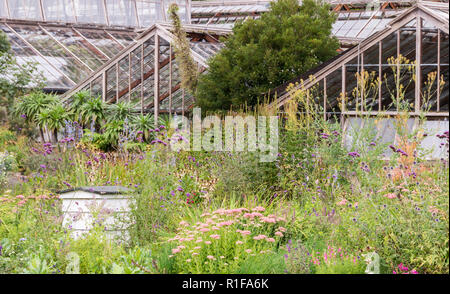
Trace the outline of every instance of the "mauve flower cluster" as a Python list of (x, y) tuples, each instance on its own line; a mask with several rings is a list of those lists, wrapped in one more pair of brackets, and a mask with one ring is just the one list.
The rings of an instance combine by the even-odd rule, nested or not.
[(408, 154), (406, 152), (399, 148), (394, 147), (396, 146), (390, 145), (389, 144), (389, 148), (395, 152), (400, 154), (404, 156), (408, 156)]

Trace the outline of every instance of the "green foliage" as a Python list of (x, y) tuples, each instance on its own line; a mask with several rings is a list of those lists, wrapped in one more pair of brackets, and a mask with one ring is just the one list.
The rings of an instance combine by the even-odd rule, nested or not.
[(54, 263), (51, 261), (48, 262), (45, 258), (42, 258), (38, 255), (33, 255), (27, 265), (27, 268), (22, 272), (25, 274), (49, 274), (55, 272), (52, 270), (54, 266)]
[(11, 47), (7, 38), (6, 34), (5, 34), (2, 32), (4, 31), (0, 32), (0, 54), (3, 54), (9, 52), (10, 48)]
[(318, 274), (364, 274), (365, 267), (364, 263), (360, 262), (356, 264), (353, 261), (349, 260), (341, 260), (334, 263), (332, 263), (328, 264), (324, 263), (318, 266), (317, 267), (315, 273)]
[(260, 19), (250, 20), (236, 24), (233, 28), (233, 34), (225, 40), (225, 47), (209, 61), (209, 71), (200, 77), (196, 94), (198, 104), (204, 111), (213, 110), (227, 110), (231, 108), (239, 108), (244, 105), (252, 106), (257, 104), (262, 94), (298, 76), (322, 62), (334, 56), (339, 46), (336, 38), (331, 36), (332, 25), (335, 20), (335, 16), (330, 10), (329, 5), (313, 0), (304, 0), (301, 6), (294, 0), (282, 0), (271, 3), (270, 11), (262, 15)]
[[(43, 87), (43, 83), (45, 80), (41, 73), (37, 71), (36, 64), (32, 63), (31, 62), (19, 65), (14, 56), (10, 51), (11, 46), (8, 41), (7, 35), (0, 31), (0, 121), (9, 121), (11, 128), (22, 126), (20, 122), (16, 117), (10, 117), (10, 115), (13, 111), (15, 100), (18, 96), (21, 96), (36, 88), (38, 89)], [(1, 111), (4, 106), (5, 112)]]
[(139, 114), (141, 115), (133, 116), (131, 124), (134, 130), (138, 132), (142, 132), (142, 140), (146, 142), (148, 142), (150, 135), (149, 130), (153, 127), (154, 123), (153, 118), (152, 116), (148, 114), (144, 115), (145, 114)]
[(118, 258), (123, 251), (120, 247), (113, 246), (108, 239), (101, 226), (97, 226), (90, 231), (87, 235), (70, 243), (70, 252), (74, 252), (79, 256), (80, 264), (80, 274), (93, 273), (103, 273), (107, 272), (107, 269), (111, 267), (114, 259)]
[(135, 109), (135, 105), (129, 102), (128, 102), (121, 101), (114, 104), (108, 105), (107, 109), (108, 121), (111, 122), (118, 120), (124, 121), (126, 120), (131, 121), (131, 120), (133, 116), (133, 110)]
[(279, 253), (271, 253), (263, 256), (261, 255), (252, 256), (244, 261), (239, 267), (234, 274), (285, 274), (285, 265), (283, 255)]
[(0, 128), (0, 151), (4, 151), (5, 148), (10, 145), (14, 144), (14, 143), (17, 139), (16, 135), (13, 132), (3, 128)]
[(52, 132), (54, 143), (58, 142), (58, 136), (57, 138), (58, 131), (64, 127), (66, 122), (69, 118), (69, 116), (66, 110), (60, 103), (55, 96), (55, 101), (59, 102), (54, 102), (54, 104), (43, 110), (38, 114), (36, 121), (37, 125), (41, 128), (46, 128)]
[[(280, 129), (279, 153), (274, 163), (260, 164), (256, 152), (171, 152), (167, 143), (174, 130), (168, 128), (168, 117), (161, 116), (161, 125), (153, 128), (144, 141), (136, 138), (136, 128), (145, 133), (152, 122), (151, 116), (144, 115), (128, 120), (128, 106), (120, 105), (123, 120), (111, 120), (107, 125), (101, 125), (107, 120), (101, 100), (81, 94), (81, 110), (92, 100), (96, 121), (96, 130), (86, 130), (81, 143), (73, 147), (61, 142), (55, 148), (32, 143), (22, 136), (0, 128), (0, 147), (9, 171), (14, 170), (14, 161), (22, 167), (23, 174), (14, 183), (1, 187), (0, 206), (0, 273), (13, 273), (86, 273), (302, 273), (347, 274), (364, 273), (365, 265), (363, 256), (368, 253), (379, 254), (381, 273), (448, 273), (449, 259), (449, 196), (449, 180), (448, 157), (439, 162), (428, 162), (418, 150), (423, 131), (423, 121), (412, 134), (406, 128), (407, 112), (394, 117), (395, 125), (407, 155), (395, 154), (388, 162), (379, 158), (388, 148), (374, 132), (383, 116), (358, 115), (359, 124), (352, 124), (343, 135), (338, 121), (325, 119), (321, 108), (315, 101), (322, 98), (313, 90), (300, 89), (290, 92), (292, 99), (286, 106)], [(62, 225), (61, 203), (54, 192), (69, 187), (119, 185), (133, 188), (130, 214), (120, 220), (119, 227), (127, 229), (127, 236), (117, 243), (107, 239), (104, 226), (96, 226), (84, 237), (74, 240), (67, 227)], [(31, 102), (20, 113), (49, 113), (59, 103), (47, 103), (52, 97), (36, 93), (37, 102)], [(51, 119), (49, 114), (44, 125), (49, 128)], [(26, 118), (35, 123), (32, 115)], [(73, 256), (79, 256), (79, 264)]]
[(81, 105), (79, 113), (83, 124), (86, 125), (89, 123), (94, 124), (94, 128), (98, 130), (100, 128), (101, 124), (106, 118), (107, 105), (104, 103), (100, 97), (96, 98), (92, 97), (86, 101)]

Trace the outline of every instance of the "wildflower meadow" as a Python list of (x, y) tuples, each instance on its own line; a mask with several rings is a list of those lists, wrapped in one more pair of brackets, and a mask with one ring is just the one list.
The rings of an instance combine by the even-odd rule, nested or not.
[[(37, 142), (23, 134), (1, 127), (0, 269), (2, 273), (209, 273), (312, 274), (362, 274), (366, 273), (407, 274), (448, 273), (448, 148), (449, 132), (426, 135), (438, 137), (445, 155), (440, 161), (425, 160), (426, 152), (417, 147), (427, 130), (420, 129), (395, 142), (382, 142), (371, 127), (360, 129), (350, 145), (345, 141), (339, 123), (314, 113), (297, 116), (288, 112), (278, 119), (278, 150), (276, 158), (270, 162), (260, 162), (259, 151), (213, 151), (171, 150), (170, 140), (187, 140), (170, 122), (176, 118), (162, 117), (156, 127), (149, 116), (139, 116), (133, 120), (124, 115), (121, 127), (117, 129), (108, 122), (85, 130), (87, 120), (75, 121), (66, 118), (64, 127), (49, 141)], [(65, 222), (60, 192), (78, 187), (121, 186), (130, 189), (129, 214), (121, 217), (111, 210), (89, 208), (94, 218), (89, 230), (80, 237), (74, 237), (72, 224)], [(106, 233), (119, 223), (126, 233), (110, 238)], [(404, 127), (404, 116), (398, 115), (394, 119), (398, 128)], [(378, 120), (361, 115), (361, 119), (376, 125)], [(112, 224), (105, 221), (109, 215), (117, 220)], [(148, 118), (148, 128), (139, 126)], [(244, 116), (250, 114), (243, 112), (231, 114)], [(382, 157), (390, 149), (390, 158)], [(118, 111), (119, 105), (109, 111)], [(367, 255), (376, 257), (368, 260)]]

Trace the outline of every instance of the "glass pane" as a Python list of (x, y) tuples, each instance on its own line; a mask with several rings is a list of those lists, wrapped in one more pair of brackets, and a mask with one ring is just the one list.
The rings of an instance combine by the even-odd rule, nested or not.
[(113, 103), (117, 101), (116, 96), (117, 98), (117, 89), (116, 84), (117, 86), (116, 75), (116, 66), (112, 66), (111, 68), (107, 70), (106, 75), (106, 88), (107, 92), (106, 95), (106, 102), (109, 103)]
[(435, 28), (423, 28), (422, 31), (422, 64), (437, 64), (437, 54), (438, 46), (437, 48), (438, 38), (438, 30)]
[(111, 25), (128, 26), (137, 26), (137, 21), (135, 11), (136, 13), (135, 1), (131, 0), (110, 0), (106, 2), (109, 21)]
[[(99, 59), (104, 59), (105, 57), (103, 54), (110, 58), (114, 57), (117, 54), (124, 48), (115, 41), (110, 38), (105, 32), (76, 29), (89, 41), (84, 45), (89, 45), (89, 48), (92, 50)], [(90, 46), (89, 43), (93, 44), (95, 47)]]
[(49, 27), (45, 29), (51, 34), (51, 35), (65, 46), (75, 55), (93, 70), (97, 69), (99, 67), (105, 63), (108, 59), (102, 55), (97, 54), (92, 46), (81, 37), (74, 32), (74, 31), (70, 29), (54, 28)]
[(102, 24), (106, 24), (105, 12), (104, 11), (103, 0), (73, 0), (74, 2), (77, 19), (77, 22), (88, 23)]
[(120, 32), (109, 31), (110, 34), (124, 47), (125, 47), (134, 42), (137, 37), (137, 34), (133, 32), (120, 33)]
[(400, 29), (400, 54), (410, 60), (415, 60), (416, 58), (416, 31), (415, 27), (404, 27)]
[(345, 65), (346, 75), (345, 73), (346, 83), (346, 97), (348, 98), (348, 102), (346, 106), (346, 111), (353, 111), (357, 110), (357, 104), (359, 107), (360, 99), (360, 95), (358, 86), (357, 82), (358, 82), (357, 76), (358, 72), (359, 74), (361, 61), (358, 57), (354, 57), (350, 62)]
[(18, 65), (24, 65), (28, 63), (32, 63), (36, 65), (38, 71), (41, 72), (46, 79), (46, 88), (58, 88), (67, 89), (72, 88), (74, 84), (65, 77), (55, 68), (55, 64), (49, 64), (53, 60), (50, 58), (44, 59), (36, 53), (21, 39), (13, 33), (10, 29), (5, 26), (0, 25), (0, 27), (7, 35), (11, 45), (11, 49), (17, 59)]
[(47, 21), (70, 22), (75, 22), (74, 8), (72, 0), (43, 0), (42, 2), (43, 4), (44, 14)]
[(449, 35), (441, 32), (441, 39), (440, 58), (441, 62), (440, 73), (441, 88), (442, 88), (440, 95), (440, 104), (439, 111), (449, 111), (448, 105), (449, 101), (449, 82), (450, 84), (449, 77)]
[(91, 71), (79, 62), (69, 53), (54, 40), (43, 31), (33, 26), (12, 26), (14, 30), (30, 43), (30, 44), (44, 56), (48, 58), (50, 62), (59, 68), (74, 82), (78, 82), (87, 77)]
[(139, 18), (140, 26), (143, 27), (148, 27), (152, 25), (157, 20), (162, 19), (161, 14), (162, 13), (161, 6), (158, 1), (136, 1), (137, 9)]
[(0, 0), (0, 17), (3, 18), (8, 18), (8, 13), (6, 4), (5, 0)]
[(128, 101), (129, 95), (129, 60), (128, 56), (119, 61), (118, 73), (119, 75), (119, 84), (118, 88), (119, 92), (119, 100), (124, 101)]
[(91, 96), (96, 97), (101, 97), (102, 93), (102, 76), (100, 76), (93, 81), (92, 80), (91, 87)]
[(421, 66), (422, 73), (421, 94), (421, 106), (422, 110), (436, 112), (437, 110), (437, 85), (438, 83), (436, 75), (437, 73), (437, 66)]
[(449, 112), (449, 67), (448, 65), (446, 66), (441, 66), (441, 85), (442, 89), (440, 95), (440, 104), (439, 111), (443, 112), (445, 111)]
[(326, 77), (327, 81), (326, 82), (327, 88), (326, 86), (327, 94), (327, 103), (326, 101), (327, 110), (330, 114), (329, 113), (328, 117), (333, 116), (339, 112), (340, 112), (339, 104), (339, 100), (342, 90), (342, 72), (341, 67), (330, 74)]
[(38, 20), (42, 20), (42, 16), (41, 14), (39, 1), (33, 0), (15, 0), (13, 1), (9, 0), (8, 2), (11, 15), (11, 18), (16, 19)]
[(397, 52), (397, 32), (394, 32), (384, 39), (382, 41), (382, 62), (384, 66), (387, 66), (388, 60), (390, 57), (396, 58)]

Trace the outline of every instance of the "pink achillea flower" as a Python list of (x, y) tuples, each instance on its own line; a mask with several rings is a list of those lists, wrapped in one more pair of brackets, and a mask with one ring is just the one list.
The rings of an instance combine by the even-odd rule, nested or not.
[(231, 220), (230, 220), (228, 221), (221, 222), (217, 224), (219, 227), (225, 226), (229, 226), (233, 224), (235, 222)]
[(172, 248), (172, 253), (175, 254), (180, 252), (181, 250), (178, 248), (174, 248), (173, 250)]
[(19, 199), (23, 199), (26, 198), (22, 195), (17, 195), (16, 198)]
[(276, 233), (275, 231), (275, 235), (281, 237), (283, 237), (283, 233), (277, 231)]
[(220, 235), (214, 234), (209, 236), (212, 238), (215, 239), (220, 239)]
[(266, 238), (266, 241), (269, 242), (275, 242), (275, 239), (273, 238)]
[(207, 228), (206, 228), (202, 228), (198, 230), (201, 232), (207, 232), (211, 230)]
[(277, 219), (276, 221), (276, 218), (270, 217), (262, 217), (261, 220), (262, 222), (267, 223), (276, 223)]
[(243, 244), (243, 242), (241, 241), (236, 241), (237, 246), (238, 245)]
[(181, 226), (189, 226), (189, 222), (188, 224), (186, 221), (182, 221), (178, 224)]
[(286, 228), (280, 226), (278, 229), (280, 232), (286, 232)]
[(340, 205), (345, 205), (347, 202), (347, 200), (345, 199), (343, 199), (339, 202), (335, 204), (342, 206)]
[(259, 235), (252, 238), (255, 240), (261, 240), (267, 238), (267, 236), (263, 235)]
[(211, 260), (215, 260), (216, 258), (214, 256), (208, 255), (207, 258)]
[(265, 211), (265, 208), (260, 206), (258, 206), (254, 208), (253, 207), (252, 211), (256, 211), (263, 212)]
[(205, 241), (204, 243), (208, 245), (212, 243), (211, 241)]
[(389, 193), (385, 195), (384, 196), (390, 199), (392, 199), (397, 198), (396, 194), (392, 193)]
[(250, 249), (246, 249), (245, 252), (250, 253), (253, 251)]
[(243, 235), (247, 235), (251, 234), (251, 232), (247, 230), (243, 231), (241, 231), (239, 232)]

